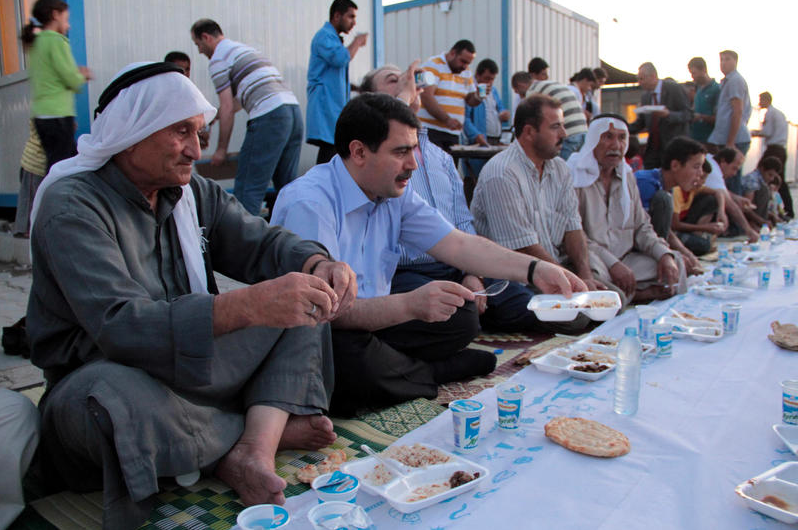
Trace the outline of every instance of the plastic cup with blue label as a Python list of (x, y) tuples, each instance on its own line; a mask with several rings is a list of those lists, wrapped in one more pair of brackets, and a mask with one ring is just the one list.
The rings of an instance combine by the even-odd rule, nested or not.
[(750, 247), (751, 252), (756, 252), (760, 251), (760, 244), (758, 243), (752, 243), (751, 242)]
[(498, 419), (498, 426), (503, 429), (511, 430), (518, 429), (520, 422), (520, 414), (523, 403), (523, 397), (526, 390), (524, 384), (510, 382), (506, 382), (496, 386)]
[(355, 476), (343, 473), (338, 470), (333, 473), (329, 473), (318, 476), (311, 484), (312, 488), (316, 491), (319, 503), (335, 501), (354, 503), (356, 498), (359, 487), (359, 481)]
[(450, 403), (449, 408), (452, 412), (454, 433), (454, 445), (456, 451), (464, 453), (472, 452), (478, 447), (481, 416), (484, 406), (481, 402), (471, 399), (461, 399)]
[(636, 311), (638, 315), (638, 335), (641, 342), (648, 342), (653, 341), (653, 336), (651, 332), (651, 329), (659, 313), (659, 310), (650, 306), (636, 306)]
[(726, 303), (721, 306), (723, 326), (725, 334), (733, 334), (737, 332), (739, 324), (741, 305), (734, 303)]
[(798, 380), (786, 380), (781, 383), (782, 388), (783, 406), (783, 422), (789, 424), (798, 425)]
[(742, 257), (743, 249), (743, 244), (739, 242), (733, 244), (732, 248), (732, 252), (735, 258), (739, 258)]
[(726, 259), (729, 257), (729, 249), (728, 244), (724, 243), (722, 243), (718, 245), (718, 258), (719, 260)]
[(661, 324), (657, 324), (652, 327), (652, 332), (656, 348), (656, 357), (672, 357), (673, 328), (671, 325), (662, 323)]
[(796, 265), (788, 265), (783, 267), (784, 287), (791, 287), (795, 285)]
[(770, 279), (771, 271), (767, 268), (761, 268), (758, 273), (758, 285), (759, 289), (768, 289)]
[(242, 530), (249, 530), (274, 529), (281, 528), (288, 524), (290, 517), (286, 509), (282, 506), (269, 504), (262, 504), (260, 505), (255, 505), (245, 509), (239, 513), (236, 519), (237, 526)]

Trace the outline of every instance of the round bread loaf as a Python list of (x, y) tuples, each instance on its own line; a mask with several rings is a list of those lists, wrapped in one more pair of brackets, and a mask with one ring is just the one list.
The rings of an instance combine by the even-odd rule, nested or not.
[(588, 455), (600, 457), (615, 457), (627, 454), (631, 447), (628, 438), (623, 434), (599, 422), (582, 418), (555, 417), (545, 425), (545, 433), (548, 438), (570, 450)]

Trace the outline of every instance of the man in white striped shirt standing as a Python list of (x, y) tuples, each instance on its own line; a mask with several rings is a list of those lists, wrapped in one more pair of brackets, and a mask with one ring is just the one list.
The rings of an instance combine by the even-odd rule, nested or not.
[(422, 64), (422, 68), (435, 76), (436, 84), (425, 87), (421, 94), (422, 107), (418, 113), (418, 118), (428, 131), (429, 139), (448, 153), (451, 145), (459, 143), (459, 137), (465, 121), (465, 105), (478, 106), (482, 101), (477, 94), (472, 74), (468, 67), (475, 57), (475, 48), (472, 42), (460, 39), (449, 51), (430, 58)]
[(297, 99), (284, 82), (280, 73), (271, 62), (251, 47), (225, 38), (219, 25), (211, 19), (199, 19), (191, 28), (192, 39), (199, 51), (210, 59), (209, 70), (220, 101), (218, 112), (220, 127), (217, 148), (211, 160), (212, 165), (221, 165), (226, 159), (236, 111), (244, 108), (249, 116), (246, 135), (240, 150), (233, 194), (249, 213), (259, 215), (270, 180), (277, 191), (296, 177), (303, 134), (302, 117)]
[(587, 243), (578, 209), (578, 201), (566, 162), (557, 156), (566, 134), (563, 123), (564, 119), (560, 103), (552, 97), (534, 93), (521, 102), (517, 108), (514, 123), (517, 138), (510, 147), (494, 157), (484, 166), (475, 190), (471, 208), (477, 233), (486, 237), (505, 247), (557, 264), (567, 265), (583, 280), (590, 290), (605, 289), (604, 285), (595, 279), (591, 270)]

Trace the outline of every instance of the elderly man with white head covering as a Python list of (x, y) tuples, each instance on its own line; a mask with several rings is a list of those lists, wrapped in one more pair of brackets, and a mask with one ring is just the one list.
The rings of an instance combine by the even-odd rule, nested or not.
[[(283, 502), (285, 481), (275, 474), (274, 458), (277, 447), (319, 449), (335, 440), (330, 420), (322, 415), (329, 407), (333, 378), (329, 321), (352, 305), (356, 292), (355, 275), (347, 265), (331, 261), (325, 249), (251, 215), (215, 183), (192, 173), (192, 164), (200, 155), (197, 133), (216, 112), (179, 68), (164, 63), (134, 64), (122, 71), (101, 95), (91, 133), (78, 139), (78, 155), (54, 166), (36, 195), (32, 236), (33, 284), (27, 313), (33, 363), (44, 369), (49, 389), (42, 401), (42, 446), (49, 473), (76, 490), (104, 489), (104, 528), (134, 528), (146, 519), (158, 489), (158, 477), (172, 476), (187, 480), (210, 471), (236, 489), (245, 504)], [(250, 285), (218, 295), (213, 270)]]
[(685, 289), (685, 270), (679, 255), (670, 249), (667, 242), (657, 236), (642, 205), (633, 172), (624, 159), (629, 137), (627, 124), (620, 116), (606, 114), (596, 117), (590, 124), (585, 143), (578, 153), (569, 158), (568, 163), (579, 202), (579, 209), (590, 252), (592, 270), (597, 279), (618, 292), (625, 304), (633, 300), (642, 301), (668, 297)]

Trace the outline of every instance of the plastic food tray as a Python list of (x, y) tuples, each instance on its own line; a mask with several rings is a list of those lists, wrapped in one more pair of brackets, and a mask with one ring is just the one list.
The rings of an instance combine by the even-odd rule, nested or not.
[(742, 262), (749, 265), (768, 264), (773, 264), (777, 263), (779, 258), (778, 254), (767, 252), (750, 252), (743, 257)]
[[(597, 321), (605, 321), (614, 317), (621, 308), (620, 296), (615, 291), (589, 291), (574, 294), (569, 300), (562, 295), (538, 295), (531, 298), (527, 306), (528, 310), (533, 311), (538, 319), (542, 321), (570, 321), (575, 319), (579, 313), (583, 313), (591, 319)], [(598, 301), (607, 301), (610, 307), (579, 307)]]
[(674, 338), (685, 338), (701, 342), (715, 342), (723, 338), (724, 334), (722, 323), (716, 321), (689, 319), (683, 319), (668, 316), (657, 319), (657, 323), (665, 323), (673, 326), (672, 334)]
[(615, 369), (615, 362), (601, 362), (609, 368), (601, 372), (585, 372), (573, 369), (581, 364), (590, 364), (574, 362), (570, 357), (579, 352), (565, 348), (558, 348), (541, 357), (531, 361), (539, 371), (558, 374), (565, 374), (578, 379), (591, 381), (595, 381), (602, 378)]
[(591, 335), (573, 343), (572, 347), (577, 348), (587, 347), (601, 351), (610, 352), (616, 352), (620, 341), (616, 338), (603, 335)]
[[(735, 491), (744, 501), (748, 507), (780, 521), (790, 524), (798, 522), (798, 462), (786, 462), (764, 473), (746, 481), (736, 487)], [(777, 507), (774, 502), (781, 505)]]
[[(383, 497), (391, 506), (403, 513), (411, 513), (466, 492), (476, 487), (490, 475), (488, 469), (462, 457), (428, 443), (423, 443), (424, 448), (437, 449), (451, 458), (448, 462), (428, 466), (424, 468), (412, 468), (399, 463), (397, 464), (405, 470), (408, 477), (405, 484), (400, 477), (395, 476), (392, 480), (383, 485), (376, 485), (366, 478), (367, 474), (374, 470), (379, 463), (374, 457), (368, 457), (343, 463), (340, 469), (344, 472), (355, 476), (359, 479), (361, 488), (371, 494)], [(420, 486), (435, 484), (448, 481), (455, 471), (464, 471), (471, 474), (478, 472), (479, 477), (467, 483), (431, 496), (425, 499), (414, 502), (405, 501), (414, 489)]]
[(754, 291), (751, 289), (734, 286), (712, 285), (701, 285), (693, 288), (694, 292), (699, 295), (720, 299), (744, 298), (750, 296)]
[(772, 426), (774, 431), (778, 435), (789, 449), (798, 457), (798, 425), (780, 424), (776, 424)]

